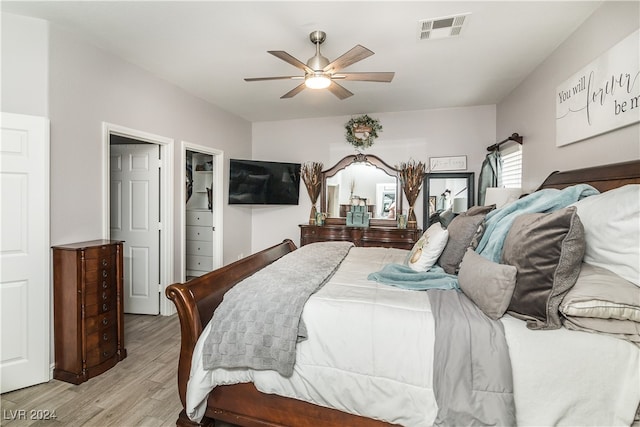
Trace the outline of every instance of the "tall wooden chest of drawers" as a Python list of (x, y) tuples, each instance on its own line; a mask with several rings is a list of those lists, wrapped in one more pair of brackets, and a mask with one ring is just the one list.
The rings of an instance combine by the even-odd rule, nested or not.
[(79, 384), (104, 372), (126, 357), (124, 345), (123, 279), (123, 245), (121, 241), (105, 240), (96, 240), (53, 247), (55, 364), (54, 378), (72, 383)]

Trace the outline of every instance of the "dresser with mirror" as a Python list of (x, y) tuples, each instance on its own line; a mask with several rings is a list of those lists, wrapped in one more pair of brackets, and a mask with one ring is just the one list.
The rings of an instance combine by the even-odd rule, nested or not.
[[(327, 214), (323, 225), (300, 224), (300, 245), (323, 241), (351, 241), (357, 246), (377, 246), (410, 249), (423, 233), (421, 229), (398, 228), (397, 215), (402, 212), (403, 196), (398, 170), (386, 163), (378, 157), (373, 155), (356, 154), (347, 156), (330, 168), (322, 172), (322, 185), (320, 201), (320, 211)], [(346, 216), (352, 205), (365, 205), (370, 218), (368, 227), (358, 227), (348, 226)]]

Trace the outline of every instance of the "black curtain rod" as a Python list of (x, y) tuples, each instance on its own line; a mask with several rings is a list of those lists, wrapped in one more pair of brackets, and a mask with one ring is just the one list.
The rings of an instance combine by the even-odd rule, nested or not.
[(503, 144), (509, 141), (514, 141), (522, 145), (523, 143), (523, 137), (521, 136), (517, 133), (513, 133), (513, 134), (504, 140), (496, 143), (488, 147), (487, 146), (487, 151), (493, 151), (497, 149)]

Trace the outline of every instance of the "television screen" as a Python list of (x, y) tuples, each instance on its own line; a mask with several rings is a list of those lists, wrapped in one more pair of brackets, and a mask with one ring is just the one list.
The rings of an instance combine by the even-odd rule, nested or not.
[(229, 193), (229, 204), (254, 204), (277, 205), (297, 205), (299, 200), (300, 175), (301, 165), (297, 163), (288, 163), (248, 160), (230, 159)]

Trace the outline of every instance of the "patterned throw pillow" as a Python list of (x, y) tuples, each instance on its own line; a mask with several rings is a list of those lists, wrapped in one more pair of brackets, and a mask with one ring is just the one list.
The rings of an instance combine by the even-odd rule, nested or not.
[(448, 236), (448, 231), (442, 228), (438, 222), (430, 226), (419, 240), (414, 245), (407, 259), (406, 264), (415, 271), (427, 271), (435, 264), (447, 244)]

